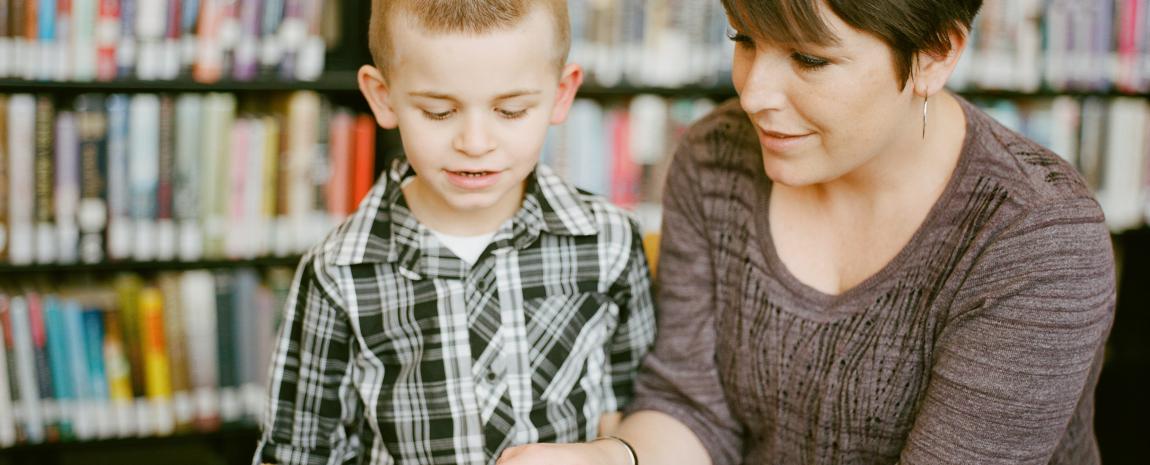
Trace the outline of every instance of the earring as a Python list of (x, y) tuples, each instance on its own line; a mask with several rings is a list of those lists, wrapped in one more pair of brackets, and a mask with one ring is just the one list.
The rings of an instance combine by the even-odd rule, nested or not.
[(927, 113), (928, 107), (929, 95), (927, 95), (924, 100), (922, 119), (922, 138), (925, 139), (926, 128), (927, 122)]

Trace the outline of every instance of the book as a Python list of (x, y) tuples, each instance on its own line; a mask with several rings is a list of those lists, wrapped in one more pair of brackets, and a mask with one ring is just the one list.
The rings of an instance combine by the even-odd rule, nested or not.
[(131, 258), (133, 251), (133, 228), (131, 197), (129, 185), (130, 168), (130, 129), (131, 97), (124, 94), (113, 94), (107, 98), (107, 199), (108, 221), (106, 246), (108, 259), (121, 260)]
[(34, 175), (35, 195), (34, 199), (36, 260), (39, 263), (54, 263), (57, 257), (57, 236), (55, 227), (54, 188), (55, 184), (53, 175), (55, 171), (54, 154), (54, 144), (55, 108), (50, 95), (38, 95), (36, 99), (35, 114), (35, 157), (34, 161), (35, 171)]
[(9, 312), (16, 371), (16, 382), (19, 386), (19, 408), (22, 413), (22, 426), (27, 442), (40, 443), (45, 441), (45, 431), (40, 399), (40, 389), (36, 371), (36, 359), (27, 300), (22, 295), (9, 300)]
[(133, 390), (132, 386), (131, 367), (121, 319), (119, 311), (113, 308), (103, 313), (104, 319), (104, 340), (103, 351), (105, 363), (105, 370), (110, 408), (109, 416), (114, 428), (113, 434), (118, 437), (127, 437), (135, 434), (138, 428), (135, 423)]
[(56, 262), (68, 264), (78, 262), (78, 250), (80, 231), (77, 223), (79, 206), (81, 199), (81, 169), (79, 131), (76, 114), (70, 111), (62, 111), (57, 114), (55, 133), (55, 167), (54, 214), (57, 237), (54, 241), (57, 249)]
[(80, 198), (77, 214), (77, 223), (80, 234), (78, 250), (80, 261), (84, 263), (99, 263), (105, 260), (107, 255), (105, 250), (106, 230), (108, 224), (107, 189), (108, 160), (106, 147), (108, 126), (103, 96), (96, 94), (84, 94), (77, 98), (76, 105), (79, 133), (80, 169)]
[(178, 242), (178, 233), (174, 213), (174, 186), (176, 155), (176, 116), (175, 101), (172, 96), (161, 94), (159, 99), (157, 175), (156, 192), (156, 208), (155, 212), (157, 233), (156, 258), (165, 261), (173, 260), (177, 256)]
[(34, 96), (27, 94), (15, 94), (8, 97), (7, 124), (8, 186), (8, 201), (9, 241), (8, 256), (9, 262), (14, 265), (26, 265), (35, 262), (35, 242), (34, 227), (36, 163), (35, 138), (36, 102)]
[(96, 53), (94, 66), (95, 78), (101, 81), (108, 81), (116, 78), (118, 71), (117, 53), (120, 42), (120, 18), (121, 20), (120, 0), (99, 0), (98, 9), (98, 20), (94, 34)]
[[(9, 322), (7, 318), (0, 317), (0, 448), (14, 445), (17, 439), (16, 426), (16, 413), (12, 393), (9, 387), (11, 382), (8, 375), (9, 356), (3, 334), (9, 333), (8, 326)], [(8, 297), (0, 293), (0, 316), (8, 316)]]
[(217, 389), (219, 377), (219, 366), (215, 278), (210, 271), (199, 270), (184, 272), (181, 276), (180, 296), (185, 337), (188, 342), (187, 353), (189, 381), (194, 403), (196, 428), (200, 430), (210, 430), (216, 428), (220, 422), (219, 395)]
[(180, 260), (189, 261), (198, 260), (203, 254), (204, 237), (201, 225), (200, 207), (201, 195), (201, 180), (202, 130), (204, 99), (202, 95), (189, 93), (178, 96), (176, 106), (176, 141), (175, 166), (172, 183), (173, 193), (173, 215), (178, 226), (178, 256)]
[(139, 261), (153, 260), (158, 257), (159, 247), (157, 240), (158, 221), (157, 212), (158, 208), (160, 107), (159, 97), (154, 94), (137, 94), (132, 97), (130, 114), (128, 167), (131, 217), (134, 224), (132, 257)]
[(141, 350), (145, 383), (145, 392), (151, 408), (151, 424), (144, 430), (161, 435), (166, 435), (174, 432), (175, 418), (172, 403), (171, 375), (164, 324), (163, 296), (159, 289), (149, 286), (143, 288), (139, 295), (139, 315)]
[[(8, 135), (7, 128), (8, 104), (7, 95), (0, 93), (0, 263), (7, 261), (7, 255), (9, 239), (9, 190), (10, 183), (9, 176)], [(6, 22), (7, 18), (0, 15), (0, 23)], [(7, 3), (3, 0), (0, 0), (0, 3)], [(2, 9), (7, 7), (0, 7)]]

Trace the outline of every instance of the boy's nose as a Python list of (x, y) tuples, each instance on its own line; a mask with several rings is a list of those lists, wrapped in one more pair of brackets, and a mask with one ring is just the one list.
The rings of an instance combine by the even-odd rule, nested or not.
[(453, 141), (453, 148), (462, 153), (469, 156), (479, 156), (491, 152), (495, 147), (494, 139), (489, 132), (482, 118), (472, 117), (466, 120), (462, 128)]

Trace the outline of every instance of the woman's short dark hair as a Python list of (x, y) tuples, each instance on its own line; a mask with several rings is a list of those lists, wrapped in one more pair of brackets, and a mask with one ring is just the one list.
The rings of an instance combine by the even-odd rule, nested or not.
[(811, 43), (821, 45), (833, 44), (838, 41), (820, 16), (821, 5), (825, 5), (848, 25), (876, 36), (888, 44), (894, 54), (895, 70), (901, 81), (900, 87), (905, 86), (911, 75), (914, 55), (919, 51), (942, 56), (949, 52), (951, 47), (949, 33), (967, 34), (983, 0), (722, 0), (734, 26), (742, 33), (780, 43)]

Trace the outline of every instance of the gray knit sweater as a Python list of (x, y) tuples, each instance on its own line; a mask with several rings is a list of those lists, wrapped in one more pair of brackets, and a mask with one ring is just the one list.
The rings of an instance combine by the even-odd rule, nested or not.
[(690, 427), (707, 447), (715, 465), (820, 464), (1094, 464), (1100, 462), (1093, 430), (1093, 392), (1115, 306), (1115, 281), (1111, 242), (1099, 207), (1076, 171), (1051, 152), (1005, 128), (962, 99), (968, 127), (961, 158), (947, 188), (907, 246), (877, 274), (839, 296), (827, 295), (801, 283), (783, 267), (768, 232), (770, 182), (764, 173), (754, 131), (736, 101), (726, 103), (690, 130), (675, 157), (664, 194), (664, 226), (657, 285), (659, 341), (645, 361), (631, 410), (658, 410), (672, 415)]

